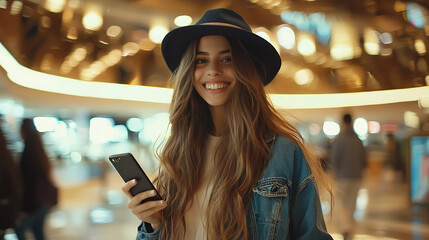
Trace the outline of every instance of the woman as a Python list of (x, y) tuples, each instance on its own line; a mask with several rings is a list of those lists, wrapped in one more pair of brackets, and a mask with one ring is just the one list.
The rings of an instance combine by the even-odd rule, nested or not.
[(173, 72), (174, 92), (170, 110), (171, 132), (159, 157), (161, 164), (155, 183), (164, 200), (140, 204), (142, 200), (154, 195), (150, 190), (132, 197), (129, 191), (136, 181), (127, 182), (122, 189), (130, 199), (128, 206), (135, 215), (144, 222), (139, 226), (137, 239), (332, 239), (326, 231), (314, 176), (324, 183), (319, 162), (311, 158), (299, 132), (281, 117), (269, 102), (263, 87), (276, 76), (281, 64), (280, 56), (270, 43), (253, 33), (242, 17), (230, 9), (216, 9), (207, 11), (197, 24), (172, 30), (163, 40), (162, 53), (169, 69)]
[(21, 127), (21, 135), (25, 145), (21, 156), (20, 167), (23, 180), (23, 197), (21, 213), (21, 222), (15, 229), (18, 239), (22, 240), (26, 239), (25, 234), (27, 230), (31, 230), (33, 233), (36, 240), (45, 240), (44, 227), (45, 221), (51, 207), (57, 203), (57, 189), (53, 184), (51, 173), (51, 165), (43, 145), (41, 137), (34, 124), (32, 119), (23, 119)]
[(12, 153), (7, 147), (7, 143), (6, 138), (1, 127), (0, 128), (0, 195), (0, 240), (3, 240), (7, 229), (15, 227), (18, 221), (18, 216), (20, 204), (21, 196), (21, 181), (19, 172), (17, 167), (16, 167)]

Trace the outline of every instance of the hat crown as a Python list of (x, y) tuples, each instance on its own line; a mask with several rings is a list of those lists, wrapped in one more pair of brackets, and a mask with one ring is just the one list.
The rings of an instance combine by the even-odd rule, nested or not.
[(232, 10), (223, 8), (220, 8), (216, 9), (208, 10), (201, 18), (196, 24), (196, 25), (200, 25), (210, 23), (224, 23), (233, 25), (250, 32), (252, 32), (250, 27), (241, 16)]

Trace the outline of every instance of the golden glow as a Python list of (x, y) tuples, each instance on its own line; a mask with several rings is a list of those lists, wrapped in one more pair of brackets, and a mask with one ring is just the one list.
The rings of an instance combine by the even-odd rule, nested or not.
[(417, 101), (422, 98), (429, 97), (429, 86), (422, 87), (419, 87), (403, 89), (385, 90), (365, 92), (346, 93), (326, 94), (270, 94), (270, 97), (276, 108), (285, 109), (306, 109), (329, 108), (334, 108), (358, 106), (376, 105), (383, 104), (402, 102)]
[(418, 116), (415, 112), (411, 111), (405, 111), (404, 116), (404, 122), (406, 126), (418, 129), (420, 126), (420, 121)]
[(151, 40), (155, 43), (160, 44), (162, 41), (164, 37), (168, 32), (168, 28), (163, 25), (154, 25), (154, 26), (150, 28), (149, 32), (149, 36), (150, 40)]
[(65, 0), (45, 0), (45, 4), (44, 5), (47, 10), (54, 13), (59, 13), (63, 11), (65, 6), (66, 2)]
[(140, 49), (140, 45), (134, 42), (128, 42), (123, 45), (122, 52), (124, 56), (132, 56), (136, 54)]
[(419, 54), (419, 55), (423, 55), (426, 54), (426, 47), (424, 42), (420, 39), (416, 39), (414, 45), (414, 46), (416, 50)]
[(299, 53), (305, 56), (308, 56), (313, 54), (316, 52), (316, 48), (314, 39), (312, 35), (305, 33), (300, 33), (297, 38), (297, 49)]
[(394, 6), (394, 10), (397, 12), (401, 12), (405, 11), (406, 7), (405, 3), (401, 1), (397, 0), (396, 2), (395, 0)]
[(422, 108), (429, 108), (429, 97), (425, 98), (423, 98), (418, 100), (419, 107)]
[(312, 83), (314, 79), (314, 75), (313, 72), (309, 69), (301, 69), (295, 73), (294, 78), (295, 82), (299, 85), (308, 85)]
[(330, 44), (330, 51), (331, 57), (335, 60), (339, 61), (344, 60), (348, 60), (353, 58), (360, 54), (358, 39), (355, 28), (350, 22), (346, 21), (338, 21), (333, 24), (332, 29)]
[(23, 5), (24, 4), (20, 1), (13, 1), (10, 9), (10, 14), (13, 15), (17, 15), (21, 12)]
[(5, 0), (0, 0), (0, 8), (2, 9), (6, 9), (7, 7), (7, 1)]
[(287, 49), (292, 49), (295, 45), (295, 34), (293, 30), (288, 26), (282, 26), (278, 29), (277, 33), (277, 37), (280, 45), (283, 47)]
[(119, 26), (113, 25), (111, 26), (107, 29), (106, 34), (110, 37), (114, 38), (118, 37), (122, 33), (122, 29)]
[(103, 20), (102, 11), (101, 7), (94, 5), (90, 6), (86, 9), (84, 16), (82, 20), (83, 25), (86, 29), (96, 31), (100, 29), (103, 24)]
[[(109, 99), (117, 99), (156, 103), (169, 104), (174, 90), (167, 88), (151, 87), (99, 82), (89, 82), (47, 74), (30, 69), (20, 65), (4, 47), (0, 42), (0, 64), (6, 71), (11, 81), (17, 84), (31, 89), (69, 95)], [(269, 96), (276, 107), (282, 109), (301, 109), (332, 108), (383, 104), (401, 102), (416, 101), (423, 98), (429, 98), (429, 85), (424, 87), (366, 92), (330, 94), (270, 94)], [(112, 52), (111, 55), (115, 55), (119, 52)]]
[(145, 51), (151, 51), (155, 48), (156, 44), (148, 38), (144, 38), (140, 40), (139, 44), (141, 49)]
[(177, 17), (174, 20), (175, 25), (180, 27), (189, 25), (191, 24), (193, 19), (190, 16), (186, 15), (181, 15)]
[(380, 36), (378, 32), (373, 29), (368, 27), (364, 29), (364, 48), (366, 52), (370, 55), (379, 55), (380, 51)]

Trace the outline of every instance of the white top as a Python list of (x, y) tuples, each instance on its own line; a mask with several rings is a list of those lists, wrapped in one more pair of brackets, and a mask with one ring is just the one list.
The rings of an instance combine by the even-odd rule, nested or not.
[(188, 211), (185, 212), (185, 221), (187, 229), (185, 236), (185, 240), (206, 240), (207, 236), (205, 224), (206, 211), (212, 190), (213, 188), (212, 177), (210, 169), (213, 169), (214, 163), (214, 157), (218, 142), (222, 138), (210, 135), (209, 136), (206, 143), (204, 160), (205, 162), (205, 169), (204, 173), (202, 177), (202, 183), (200, 187), (195, 194), (193, 198), (193, 202)]

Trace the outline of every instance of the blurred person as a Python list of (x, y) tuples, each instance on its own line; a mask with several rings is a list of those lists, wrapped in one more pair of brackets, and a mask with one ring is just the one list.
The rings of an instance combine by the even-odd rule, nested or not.
[(400, 174), (400, 180), (403, 180), (404, 178), (405, 171), (404, 162), (402, 158), (400, 146), (399, 142), (395, 139), (395, 137), (393, 133), (389, 132), (386, 136), (386, 148), (387, 158), (385, 162), (385, 165), (389, 168)]
[(21, 176), (17, 167), (14, 161), (14, 157), (10, 151), (7, 147), (7, 142), (4, 134), (0, 126), (0, 196), (0, 240), (3, 240), (7, 229), (13, 228), (17, 225), (22, 191), (21, 188)]
[(333, 239), (327, 232), (322, 212), (316, 180), (323, 185), (327, 183), (319, 159), (313, 157), (301, 134), (277, 112), (267, 98), (264, 88), (276, 76), (281, 64), (280, 56), (270, 43), (252, 32), (247, 23), (234, 11), (227, 9), (214, 9), (206, 12), (197, 24), (172, 30), (163, 40), (162, 49), (164, 59), (173, 74), (174, 91), (170, 109), (170, 122), (171, 132), (159, 154), (160, 166), (155, 185), (165, 200), (141, 202), (149, 197), (154, 196), (155, 192), (148, 191), (132, 196), (129, 190), (136, 184), (135, 180), (127, 182), (122, 189), (130, 199), (128, 207), (142, 222), (138, 228), (137, 239), (290, 239), (298, 240), (311, 239)]
[(41, 137), (34, 124), (32, 119), (23, 119), (21, 127), (21, 136), (24, 141), (24, 149), (21, 156), (20, 166), (23, 182), (23, 196), (21, 218), (20, 224), (14, 229), (19, 240), (25, 240), (27, 230), (31, 230), (36, 240), (45, 240), (44, 227), (46, 218), (51, 208), (57, 204), (58, 196), (57, 189), (53, 182), (52, 175), (52, 167), (43, 145)]
[(342, 123), (343, 125), (342, 130), (338, 136), (332, 141), (330, 153), (330, 166), (333, 172), (337, 187), (336, 196), (337, 204), (337, 220), (338, 226), (345, 240), (353, 239), (355, 225), (354, 214), (356, 207), (356, 202), (359, 189), (360, 189), (363, 176), (363, 173), (367, 166), (367, 157), (365, 147), (360, 139), (353, 129), (353, 123), (351, 114), (344, 114)]

